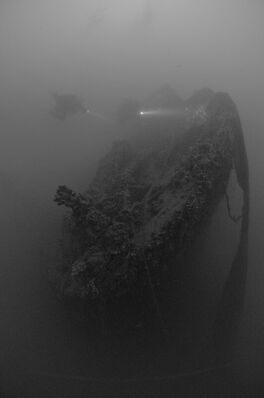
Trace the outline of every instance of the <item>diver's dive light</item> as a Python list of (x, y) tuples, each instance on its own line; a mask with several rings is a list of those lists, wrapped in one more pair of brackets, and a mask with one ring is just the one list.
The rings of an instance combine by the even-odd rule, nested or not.
[(140, 118), (157, 117), (175, 118), (179, 119), (183, 118), (187, 120), (189, 120), (196, 123), (202, 123), (206, 121), (208, 117), (205, 107), (201, 106), (194, 108), (190, 108), (186, 107), (184, 108), (182, 107), (174, 109), (159, 108), (157, 109), (142, 110), (137, 113)]
[(147, 116), (156, 117), (179, 117), (181, 116), (186, 112), (182, 109), (168, 109), (160, 108), (158, 109), (142, 110), (138, 112), (138, 115), (141, 117), (149, 117)]
[(87, 109), (85, 113), (89, 114), (94, 117), (104, 120), (105, 120), (109, 119), (105, 116), (101, 114), (96, 112), (89, 109)]

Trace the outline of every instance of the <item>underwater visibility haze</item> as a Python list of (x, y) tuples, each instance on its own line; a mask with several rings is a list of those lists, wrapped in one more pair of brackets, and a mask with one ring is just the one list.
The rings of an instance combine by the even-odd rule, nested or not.
[(7, 397), (187, 397), (257, 397), (263, 395), (264, 337), (263, 203), (264, 93), (263, 17), (264, 2), (255, 0), (74, 0), (1, 0), (0, 5), (0, 202), (1, 206), (0, 263), (0, 396)]

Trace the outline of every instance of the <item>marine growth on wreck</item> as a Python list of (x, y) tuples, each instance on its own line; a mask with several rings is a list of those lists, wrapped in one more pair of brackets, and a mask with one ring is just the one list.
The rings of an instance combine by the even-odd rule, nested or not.
[[(170, 120), (146, 121), (139, 117), (131, 124), (133, 132), (114, 142), (110, 151), (101, 161), (93, 180), (85, 192), (77, 193), (66, 186), (59, 186), (54, 199), (56, 203), (69, 209), (64, 218), (62, 253), (61, 260), (53, 270), (52, 280), (58, 294), (67, 302), (84, 304), (87, 312), (110, 314), (113, 310), (128, 316), (126, 308), (130, 308), (131, 315), (136, 323), (151, 312), (163, 323), (163, 308), (173, 288), (170, 283), (171, 274), (177, 270), (177, 256), (188, 249), (200, 231), (208, 222), (220, 200), (226, 196), (226, 190), (232, 168), (236, 170), (237, 178), (242, 189), (246, 189), (248, 177), (245, 162), (245, 153), (241, 126), (235, 105), (228, 95), (223, 93), (213, 93), (210, 89), (199, 90), (187, 101), (171, 105), (181, 109), (181, 116)], [(137, 309), (131, 312), (131, 304)]]

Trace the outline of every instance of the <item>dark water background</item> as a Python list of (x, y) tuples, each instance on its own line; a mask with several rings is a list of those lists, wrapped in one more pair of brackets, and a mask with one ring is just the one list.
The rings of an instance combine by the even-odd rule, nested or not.
[[(30, 397), (147, 396), (220, 397), (224, 396), (253, 397), (263, 396), (264, 338), (264, 244), (263, 179), (264, 117), (263, 112), (264, 94), (263, 19), (264, 9), (261, 1), (232, 0), (214, 1), (204, 0), (158, 1), (103, 1), (99, 2), (78, 0), (73, 5), (67, 0), (41, 1), (3, 1), (0, 5), (0, 64), (1, 68), (0, 105), (0, 221), (0, 309), (1, 319), (0, 342), (0, 379), (3, 397)], [(95, 110), (110, 114), (121, 99), (127, 96), (142, 97), (165, 82), (169, 82), (186, 97), (194, 90), (203, 86), (210, 86), (213, 90), (228, 91), (238, 106), (244, 131), (250, 166), (251, 203), (249, 265), (244, 314), (237, 338), (235, 355), (231, 365), (222, 369), (210, 368), (151, 380), (115, 382), (119, 376), (111, 367), (113, 357), (103, 352), (98, 342), (87, 337), (87, 328), (70, 317), (63, 306), (57, 300), (47, 281), (46, 265), (54, 260), (56, 254), (62, 211), (51, 202), (58, 184), (66, 184), (77, 190), (85, 189), (96, 168), (97, 161), (108, 148), (117, 131), (111, 123), (75, 117), (63, 123), (49, 118), (48, 111), (52, 105), (49, 98), (52, 91), (73, 92), (82, 95)]]

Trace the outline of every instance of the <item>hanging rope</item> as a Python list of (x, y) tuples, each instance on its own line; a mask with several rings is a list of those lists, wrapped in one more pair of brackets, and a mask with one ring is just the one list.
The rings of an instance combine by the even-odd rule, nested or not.
[[(233, 348), (244, 307), (245, 293), (248, 263), (248, 240), (249, 226), (250, 204), (249, 175), (248, 162), (242, 127), (235, 105), (233, 103), (234, 111), (237, 115), (234, 121), (233, 129), (235, 133), (234, 148), (233, 156), (238, 183), (243, 192), (243, 205), (241, 218), (242, 218), (238, 247), (233, 260), (229, 274), (224, 287), (222, 297), (218, 306), (212, 335), (217, 354), (222, 361), (225, 356), (230, 356)], [(230, 210), (229, 201), (228, 199), (227, 204)]]
[(227, 208), (228, 213), (229, 217), (232, 221), (236, 223), (242, 218), (242, 214), (238, 216), (232, 215), (230, 204), (229, 196), (228, 196), (227, 192), (225, 192), (225, 196)]

